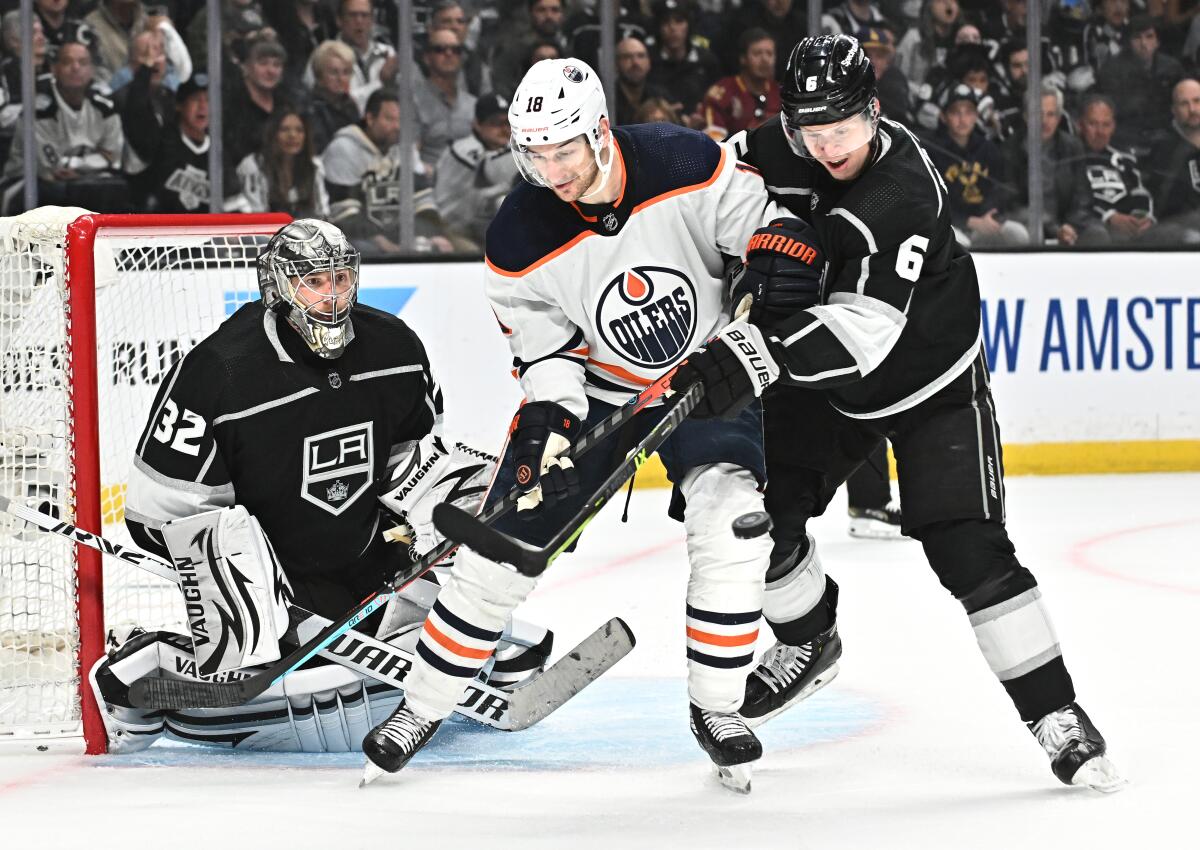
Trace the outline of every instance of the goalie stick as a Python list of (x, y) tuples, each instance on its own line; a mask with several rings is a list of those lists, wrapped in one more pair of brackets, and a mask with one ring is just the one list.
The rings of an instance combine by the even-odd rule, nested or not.
[(538, 576), (566, 549), (577, 539), (587, 525), (608, 501), (674, 431), (700, 401), (704, 392), (703, 384), (695, 384), (671, 404), (669, 411), (628, 454), (626, 458), (592, 494), (578, 511), (545, 547), (535, 547), (495, 530), (480, 519), (452, 505), (442, 502), (433, 508), (434, 525), (445, 538), (466, 546), (490, 560), (510, 564), (523, 574), (532, 577)]
[[(331, 623), (299, 647), (253, 676), (234, 682), (175, 681), (143, 678), (130, 687), (129, 698), (137, 707), (165, 709), (229, 707), (244, 704), (260, 694), (284, 676), (307, 661), (343, 634), (387, 603), (391, 595), (425, 573), (459, 545), (448, 538), (413, 564), (397, 573), (390, 582), (365, 598), (341, 618)], [(588, 451), (646, 407), (665, 396), (673, 370), (624, 404), (582, 436), (576, 449), (576, 456)], [(521, 494), (516, 487), (480, 515), (480, 522), (488, 522), (512, 509)], [(77, 530), (86, 536), (91, 533)]]
[[(508, 692), (479, 681), (471, 682), (455, 713), (503, 731), (522, 731), (550, 714), (619, 661), (634, 647), (635, 639), (625, 621), (613, 617), (537, 676)], [(415, 657), (411, 653), (363, 633), (348, 629), (318, 653), (323, 657), (380, 682), (401, 689)], [(175, 584), (180, 578), (170, 563), (142, 550), (121, 545), (0, 495), (0, 510), (42, 529), (91, 547)], [(290, 624), (282, 640), (299, 646), (332, 622), (297, 605), (289, 605)]]

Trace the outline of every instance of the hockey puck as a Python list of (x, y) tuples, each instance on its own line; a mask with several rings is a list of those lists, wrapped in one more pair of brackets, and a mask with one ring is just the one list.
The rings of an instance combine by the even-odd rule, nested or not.
[(756, 511), (741, 515), (732, 522), (732, 529), (734, 536), (740, 539), (751, 539), (759, 537), (771, 531), (773, 524), (768, 513), (761, 511)]

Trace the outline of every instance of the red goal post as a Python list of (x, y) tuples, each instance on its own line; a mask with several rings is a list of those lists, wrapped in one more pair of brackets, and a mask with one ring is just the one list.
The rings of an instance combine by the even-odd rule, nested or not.
[[(258, 297), (254, 258), (270, 235), (292, 219), (286, 215), (98, 215), (79, 210), (44, 208), (0, 222), (0, 493), (16, 502), (56, 511), (82, 528), (127, 542), (122, 523), (125, 475), (159, 381), (172, 364), (244, 302)], [(105, 731), (86, 674), (123, 627), (182, 627), (182, 604), (176, 589), (119, 562), (103, 562), (99, 552), (29, 529), (15, 519), (0, 514), (0, 741), (43, 750), (83, 738), (88, 753), (106, 752)]]

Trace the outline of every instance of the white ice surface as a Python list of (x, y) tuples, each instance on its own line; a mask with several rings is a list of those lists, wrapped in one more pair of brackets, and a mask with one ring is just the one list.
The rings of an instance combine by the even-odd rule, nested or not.
[(847, 538), (843, 499), (813, 525), (825, 565), (841, 585), (842, 674), (830, 687), (760, 730), (766, 750), (747, 798), (721, 790), (686, 728), (683, 652), (683, 594), (686, 576), (681, 527), (663, 518), (665, 491), (638, 491), (630, 524), (620, 525), (615, 507), (590, 528), (579, 553), (555, 564), (523, 613), (556, 629), (560, 653), (609, 616), (623, 616), (638, 636), (638, 646), (608, 676), (542, 724), (524, 733), (506, 734), (464, 725), (447, 726), (409, 768), (359, 791), (360, 757), (236, 754), (186, 747), (156, 747), (134, 757), (0, 756), (0, 846), (1, 850), (234, 848), (730, 848), (920, 848), (924, 850), (1135, 849), (1198, 847), (1196, 806), (1200, 788), (1192, 746), (1200, 737), (1200, 474), (1009, 479), (1009, 527), (1020, 558), (1039, 578), (1082, 704), (1108, 738), (1112, 758), (1133, 784), (1111, 797), (1061, 786), (980, 656), (963, 611), (938, 584), (915, 542), (865, 542)]

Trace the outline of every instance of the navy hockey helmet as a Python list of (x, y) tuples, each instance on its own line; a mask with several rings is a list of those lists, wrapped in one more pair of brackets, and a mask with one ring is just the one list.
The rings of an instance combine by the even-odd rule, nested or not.
[(259, 288), (266, 308), (284, 316), (315, 353), (327, 360), (339, 357), (353, 337), (350, 314), (357, 298), (360, 255), (338, 227), (317, 219), (299, 219), (282, 228), (273, 236), (257, 259)]
[(793, 49), (788, 60), (781, 89), (783, 127), (789, 141), (797, 152), (804, 155), (803, 145), (799, 138), (799, 127), (832, 124), (863, 115), (869, 123), (872, 135), (879, 116), (873, 106), (877, 93), (876, 77), (869, 58), (856, 39), (846, 35), (824, 35), (804, 38)]

